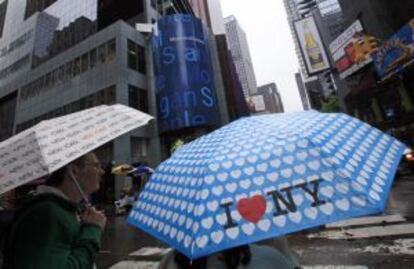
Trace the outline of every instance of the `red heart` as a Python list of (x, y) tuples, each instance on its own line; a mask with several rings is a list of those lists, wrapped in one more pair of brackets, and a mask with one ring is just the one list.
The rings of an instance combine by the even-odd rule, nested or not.
[(239, 200), (237, 204), (237, 208), (243, 218), (244, 218), (251, 222), (256, 223), (261, 219), (266, 210), (266, 202), (264, 198), (260, 195), (256, 195), (249, 199), (250, 198), (244, 198)]

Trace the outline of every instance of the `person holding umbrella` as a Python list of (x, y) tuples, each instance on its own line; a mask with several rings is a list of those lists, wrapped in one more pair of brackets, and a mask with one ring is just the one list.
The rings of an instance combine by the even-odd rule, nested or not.
[(121, 104), (94, 107), (74, 113), (44, 121), (0, 143), (0, 194), (40, 178), (47, 177), (46, 185), (39, 187), (36, 194), (18, 209), (9, 231), (5, 249), (4, 268), (26, 269), (31, 268), (60, 268), (92, 269), (94, 265), (94, 258), (99, 249), (101, 235), (106, 223), (106, 217), (89, 203), (88, 196), (100, 188), (101, 178), (104, 172), (96, 156), (92, 151), (123, 134), (147, 124), (154, 117)]
[[(159, 165), (145, 186), (129, 215), (127, 222), (161, 240), (194, 262), (207, 256), (207, 269), (215, 259), (224, 264), (226, 252), (250, 244), (251, 261), (247, 262), (247, 254), (240, 255), (239, 263), (229, 268), (242, 267), (243, 259), (250, 268), (269, 268), (254, 264), (255, 257), (268, 257), (253, 244), (267, 240), (272, 245), (275, 238), (342, 220), (368, 215), (378, 214), (384, 211), (397, 167), (406, 146), (392, 137), (348, 115), (313, 111), (291, 113), (263, 115), (242, 118), (232, 122), (183, 146), (168, 159)], [(274, 268), (284, 267), (275, 261)], [(238, 256), (230, 255), (231, 260)]]
[[(38, 187), (36, 195), (28, 200), (19, 210), (9, 234), (5, 250), (6, 254), (4, 258), (4, 268), (93, 268), (95, 255), (99, 250), (101, 235), (106, 223), (105, 215), (92, 206), (86, 206), (81, 214), (79, 206), (80, 202), (94, 192), (98, 190), (101, 178), (104, 173), (97, 158), (94, 153), (88, 153), (51, 174), (45, 184)], [(83, 194), (78, 189), (78, 184), (82, 188)]]

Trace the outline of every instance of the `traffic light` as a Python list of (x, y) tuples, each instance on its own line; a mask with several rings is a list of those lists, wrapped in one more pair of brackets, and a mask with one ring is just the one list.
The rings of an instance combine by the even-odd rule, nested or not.
[(330, 71), (326, 71), (328, 72), (325, 72), (319, 76), (319, 79), (323, 89), (323, 94), (326, 98), (334, 94), (336, 90), (336, 88), (332, 77), (332, 73)]

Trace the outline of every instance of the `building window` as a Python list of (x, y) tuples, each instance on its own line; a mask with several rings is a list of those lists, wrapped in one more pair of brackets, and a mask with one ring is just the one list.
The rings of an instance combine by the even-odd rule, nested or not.
[(51, 5), (57, 1), (58, 0), (27, 0), (26, 2), (25, 19), (29, 18), (32, 15), (36, 12), (40, 12), (44, 10)]
[(106, 62), (107, 54), (107, 49), (106, 44), (102, 44), (102, 45), (98, 47), (98, 52), (97, 50), (98, 56), (98, 63), (101, 64), (102, 64)]
[(108, 50), (108, 56), (107, 54), (108, 61), (111, 61), (115, 59), (116, 55), (116, 41), (115, 39), (111, 39), (111, 40), (107, 42)]
[(94, 68), (96, 64), (96, 49), (94, 49), (90, 51), (89, 54), (89, 63), (90, 69)]
[(148, 95), (146, 90), (130, 85), (128, 85), (128, 98), (129, 106), (138, 110), (148, 113)]
[(137, 45), (138, 59), (138, 71), (143, 74), (146, 74), (146, 69), (145, 52), (145, 48), (139, 45)]
[(0, 39), (2, 36), (5, 20), (7, 8), (7, 5), (8, 1), (6, 0), (5, 0), (0, 3)]
[(88, 53), (86, 53), (81, 56), (81, 71), (82, 73), (87, 71), (88, 69), (89, 64), (89, 60)]
[(149, 140), (145, 138), (135, 137), (131, 136), (130, 138), (131, 146), (131, 158), (133, 162), (143, 161), (141, 160), (144, 159), (148, 156), (148, 148)]
[(15, 111), (17, 99), (17, 91), (14, 91), (13, 93), (6, 96), (0, 99), (0, 127), (1, 125), (0, 132), (0, 141), (2, 141), (12, 136), (13, 132), (13, 128), (15, 116)]
[(65, 78), (68, 79), (72, 78), (72, 61), (71, 61), (67, 63), (66, 62), (65, 69)]
[[(43, 120), (49, 119), (53, 117), (59, 116), (72, 113), (84, 109), (104, 104), (110, 105), (116, 103), (116, 87), (117, 86), (113, 85), (96, 92), (76, 101), (59, 108), (27, 121), (17, 125), (17, 130), (21, 131), (30, 127)], [(24, 95), (23, 91), (20, 98)]]
[[(55, 84), (62, 83), (72, 78), (97, 66), (97, 62), (102, 63), (112, 61), (116, 55), (116, 48), (115, 39), (112, 39), (107, 42), (99, 46), (98, 49), (93, 49), (87, 52), (71, 61), (56, 68), (49, 73), (37, 79), (43, 83), (34, 82), (30, 82), (27, 87), (26, 85), (21, 88), (22, 92), (20, 99), (20, 102), (30, 97), (38, 94), (48, 88), (52, 88)], [(0, 79), (1, 77), (1, 70), (0, 72)], [(26, 59), (29, 59), (28, 55)]]
[(128, 58), (128, 67), (143, 74), (146, 74), (146, 67), (145, 52), (145, 48), (135, 43), (130, 40), (128, 40), (127, 48)]
[(128, 40), (128, 67), (134, 70), (138, 70), (138, 66), (137, 49), (136, 45), (132, 41)]
[(81, 66), (81, 62), (80, 57), (79, 57), (75, 59), (73, 65), (73, 77), (74, 77), (80, 74)]

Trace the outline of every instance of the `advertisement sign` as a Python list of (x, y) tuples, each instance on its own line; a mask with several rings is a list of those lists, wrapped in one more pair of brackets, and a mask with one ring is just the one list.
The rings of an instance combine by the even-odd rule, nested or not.
[(370, 37), (364, 34), (362, 26), (359, 20), (357, 20), (350, 26), (338, 37), (330, 44), (330, 50), (334, 63), (335, 67), (340, 75), (340, 78), (344, 79), (368, 64), (372, 62), (371, 55), (375, 48), (370, 42)]
[(320, 72), (329, 68), (329, 63), (327, 55), (325, 51), (316, 25), (314, 20), (312, 16), (297, 21), (295, 21), (294, 24), (295, 29), (304, 59), (306, 64), (307, 70), (310, 75)]
[(404, 26), (381, 46), (379, 50), (373, 57), (376, 70), (381, 79), (385, 79), (398, 72), (410, 64), (414, 61), (414, 18), (408, 24)]
[(160, 133), (190, 127), (205, 125), (216, 125), (219, 121), (219, 113), (213, 72), (210, 55), (210, 51), (207, 33), (198, 19), (189, 15), (172, 15), (162, 18), (157, 24), (157, 34), (153, 36), (152, 41), (154, 64), (154, 70), (156, 82), (156, 92), (158, 115), (158, 123)]

